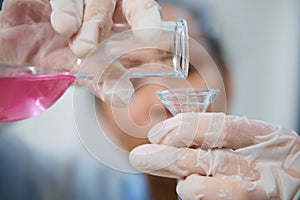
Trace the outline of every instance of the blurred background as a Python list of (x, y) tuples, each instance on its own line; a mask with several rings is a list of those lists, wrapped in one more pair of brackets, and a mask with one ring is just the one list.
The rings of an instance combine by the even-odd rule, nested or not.
[(245, 115), (250, 118), (258, 119), (281, 125), (299, 131), (299, 117), (300, 77), (300, 54), (299, 47), (300, 15), (299, 11), (300, 5), (300, 1), (296, 0), (292, 0), (258, 1), (260, 0), (248, 1), (244, 0), (240, 1), (235, 0), (223, 1), (211, 0), (213, 1), (207, 1), (210, 5), (216, 21), (216, 30), (222, 41), (227, 61), (231, 64), (234, 81), (234, 95), (231, 113), (238, 115)]
[[(225, 54), (225, 59), (230, 65), (233, 76), (233, 100), (229, 113), (240, 116), (244, 115), (251, 119), (257, 119), (280, 125), (300, 132), (300, 78), (300, 6), (300, 0), (254, 0), (250, 1), (244, 0), (229, 0), (225, 1), (211, 0), (184, 0), (191, 4), (202, 3), (206, 4), (210, 23), (206, 25), (220, 38)], [(64, 96), (53, 106), (49, 110), (34, 118), (14, 123), (0, 123), (0, 128), (4, 126), (8, 133), (13, 132), (34, 152), (43, 155), (44, 161), (39, 162), (46, 166), (53, 157), (57, 162), (57, 167), (67, 159), (71, 159), (76, 153), (85, 151), (84, 147), (80, 145), (73, 117), (73, 96), (74, 88), (70, 88)]]

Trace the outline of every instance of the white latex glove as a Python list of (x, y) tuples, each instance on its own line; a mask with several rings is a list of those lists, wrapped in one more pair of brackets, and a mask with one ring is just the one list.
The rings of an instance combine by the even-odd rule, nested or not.
[[(50, 2), (52, 7), (51, 22), (55, 30), (62, 35), (69, 38), (71, 48), (79, 58), (84, 58), (101, 42), (108, 36), (113, 23), (116, 22), (120, 23), (121, 22), (127, 21), (132, 28), (151, 27), (159, 27), (161, 24), (161, 20), (160, 9), (157, 3), (153, 0), (77, 0), (51, 0)], [(143, 37), (151, 37), (149, 34)]]
[(0, 63), (3, 63), (13, 65), (33, 65), (41, 67), (62, 68), (71, 69), (77, 58), (73, 53), (68, 46), (68, 41), (54, 31), (50, 23), (50, 18), (51, 8), (48, 0), (5, 0), (3, 3), (2, 9), (0, 13)]
[[(113, 8), (107, 7), (108, 3), (115, 4), (111, 1), (105, 1), (106, 4), (99, 4), (103, 1), (89, 1), (85, 4), (80, 4), (81, 0), (73, 1), (59, 0), (51, 3), (55, 10), (52, 10), (48, 0), (5, 0), (0, 15), (0, 63), (4, 63), (12, 65), (33, 65), (41, 67), (62, 68), (66, 68), (75, 72), (77, 57), (69, 47), (69, 42), (74, 43), (83, 44), (82, 49), (85, 51), (96, 44), (94, 40), (91, 43), (90, 39), (99, 35), (101, 31), (98, 24), (94, 22), (94, 18), (104, 24), (108, 20), (107, 26), (111, 26), (112, 21), (108, 21), (109, 17), (101, 17), (106, 8), (108, 12), (113, 12)], [(127, 105), (130, 101), (134, 90), (130, 80), (123, 77), (120, 79), (108, 79), (104, 78), (93, 82), (89, 81), (84, 81), (87, 87), (98, 97), (107, 102), (109, 102), (116, 106), (121, 107)], [(69, 26), (72, 27), (76, 25), (72, 18), (77, 19), (77, 12), (74, 6), (81, 5), (85, 7), (85, 17), (82, 25), (79, 25), (78, 33), (71, 38), (67, 38), (57, 33), (53, 28), (50, 22), (50, 14), (53, 22), (54, 18), (61, 15), (59, 22), (64, 22), (60, 28), (66, 28), (67, 31), (62, 30), (62, 33), (70, 31)], [(112, 65), (111, 69), (126, 73), (121, 65)], [(138, 14), (127, 17), (132, 20), (133, 25)], [(132, 1), (124, 1), (123, 6), (128, 7)], [(152, 0), (153, 6), (150, 10), (156, 10), (158, 13), (158, 6), (157, 8)], [(84, 7), (75, 7), (82, 11)], [(139, 13), (134, 8), (132, 13)], [(78, 47), (75, 47), (80, 49), (81, 45), (74, 45)], [(91, 46), (84, 46), (90, 42)], [(152, 18), (149, 16), (142, 19)], [(84, 30), (83, 27), (90, 27)], [(99, 41), (104, 38), (99, 37)], [(86, 35), (87, 40), (83, 39)], [(131, 10), (127, 7), (127, 11)]]
[(149, 139), (154, 144), (148, 144), (137, 147), (130, 154), (130, 160), (134, 167), (144, 172), (162, 176), (179, 178), (183, 179), (177, 184), (177, 192), (182, 199), (287, 199), (300, 199), (300, 138), (295, 132), (260, 121), (250, 120), (244, 117), (228, 116), (222, 113), (183, 113), (158, 124), (152, 128), (149, 134)]
[[(154, 0), (51, 0), (50, 3), (52, 8), (51, 19), (51, 23), (54, 29), (69, 40), (69, 45), (73, 52), (80, 58), (86, 58), (89, 53), (97, 47), (102, 41), (108, 37), (113, 24), (114, 23), (122, 23), (127, 22), (134, 29), (144, 27), (159, 27), (162, 22), (160, 11), (160, 8)], [(132, 94), (134, 93), (134, 89), (129, 79), (125, 77), (112, 79), (103, 77), (97, 82), (89, 81), (85, 81), (86, 85), (93, 91), (96, 96), (106, 101), (112, 102), (113, 105), (120, 107), (124, 106), (131, 102)], [(113, 69), (125, 74), (126, 72), (125, 68), (119, 63), (117, 65), (109, 66), (115, 69)], [(147, 38), (152, 38), (155, 33), (148, 33), (147, 34), (139, 35), (135, 34), (142, 39), (147, 40)], [(141, 32), (133, 32), (137, 34)]]

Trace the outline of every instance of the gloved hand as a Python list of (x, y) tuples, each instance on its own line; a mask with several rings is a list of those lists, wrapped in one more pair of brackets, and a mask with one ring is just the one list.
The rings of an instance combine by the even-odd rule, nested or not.
[[(160, 24), (161, 20), (158, 6), (153, 0), (143, 1), (124, 0), (121, 5), (121, 1), (105, 0), (56, 0), (51, 1), (51, 7), (48, 0), (5, 0), (0, 15), (0, 62), (12, 65), (33, 65), (41, 67), (62, 68), (72, 69), (75, 73), (77, 68), (76, 62), (78, 57), (83, 58), (100, 42), (107, 36), (114, 21), (121, 22), (126, 19), (132, 27), (138, 27), (146, 25)], [(110, 79), (104, 78), (93, 82), (89, 81), (84, 81), (85, 85), (98, 97), (117, 106), (123, 106), (129, 103), (133, 92), (133, 87), (130, 81), (125, 77), (117, 79)], [(112, 65), (113, 70), (117, 70), (126, 73), (121, 65)], [(124, 18), (121, 11), (121, 6), (124, 14)], [(50, 22), (50, 15), (52, 24)]]
[(51, 26), (50, 19), (51, 8), (47, 0), (5, 0), (3, 3), (2, 9), (0, 13), (0, 63), (3, 63), (13, 65), (25, 65), (23, 66), (33, 65), (41, 67), (64, 68), (71, 69), (74, 63), (77, 59), (68, 46), (68, 41), (63, 37), (56, 33)]
[[(69, 39), (71, 48), (76, 55), (80, 58), (83, 58), (101, 42), (107, 37), (114, 22), (115, 23), (123, 23), (127, 21), (132, 28), (151, 27), (157, 27), (161, 25), (161, 18), (159, 6), (154, 0), (86, 0), (51, 0), (50, 2), (52, 7), (51, 22), (55, 30), (62, 35)], [(145, 37), (150, 37), (149, 35)]]
[(300, 199), (300, 137), (294, 132), (278, 126), (271, 125), (261, 121), (249, 120), (245, 117), (227, 116), (222, 113), (183, 113), (156, 125), (150, 130), (149, 139), (152, 144), (146, 144), (135, 148), (130, 154), (130, 160), (133, 166), (144, 172), (167, 177), (181, 178), (177, 186), (177, 193), (184, 199)]
[[(51, 19), (51, 23), (55, 31), (67, 38), (71, 49), (80, 58), (85, 58), (100, 43), (107, 38), (114, 23), (123, 23), (127, 22), (134, 29), (144, 27), (156, 27), (160, 26), (162, 21), (160, 12), (160, 8), (154, 0), (75, 0), (51, 0), (50, 3), (52, 8)], [(132, 85), (128, 78), (124, 77), (116, 77), (112, 80), (111, 77), (99, 81), (103, 83), (100, 88), (98, 83), (95, 85), (93, 81), (85, 80), (85, 83), (97, 96), (106, 101), (112, 102), (116, 106), (123, 106), (130, 103), (134, 90)], [(119, 62), (112, 68), (125, 74), (126, 72)], [(140, 35), (136, 35), (142, 39), (151, 38), (154, 33), (147, 33), (148, 34)], [(137, 34), (142, 32), (133, 32)]]

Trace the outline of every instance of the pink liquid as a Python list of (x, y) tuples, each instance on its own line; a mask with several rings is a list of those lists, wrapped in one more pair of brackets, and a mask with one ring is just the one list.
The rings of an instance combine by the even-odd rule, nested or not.
[(35, 116), (44, 111), (52, 105), (61, 97), (71, 84), (75, 81), (76, 77), (74, 75), (67, 73), (62, 74), (52, 75), (28, 75), (20, 77), (0, 77), (0, 121), (5, 122), (21, 120)]

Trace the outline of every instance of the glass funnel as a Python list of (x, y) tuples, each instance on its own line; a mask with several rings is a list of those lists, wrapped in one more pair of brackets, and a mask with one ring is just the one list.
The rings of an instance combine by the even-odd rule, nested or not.
[(178, 88), (174, 89), (169, 89), (158, 91), (156, 92), (158, 97), (164, 105), (170, 112), (173, 116), (179, 113), (192, 112), (205, 112), (209, 106), (215, 98), (219, 91), (219, 90), (215, 89), (201, 88)]

